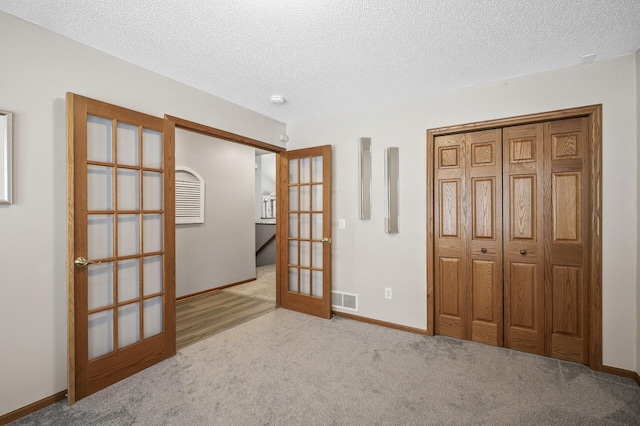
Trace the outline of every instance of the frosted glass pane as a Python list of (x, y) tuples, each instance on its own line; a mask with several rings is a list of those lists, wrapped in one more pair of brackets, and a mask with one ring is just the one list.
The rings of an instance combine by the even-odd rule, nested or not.
[(112, 121), (107, 119), (91, 115), (87, 115), (87, 160), (92, 161), (105, 162), (109, 163), (112, 162)]
[(293, 292), (297, 292), (298, 290), (298, 269), (296, 268), (289, 268), (288, 285), (288, 290)]
[(162, 133), (154, 130), (144, 129), (143, 132), (143, 166), (149, 168), (162, 169)]
[(288, 229), (288, 236), (293, 238), (297, 238), (298, 236), (298, 214), (289, 214)]
[(322, 243), (312, 243), (312, 266), (315, 268), (322, 268), (323, 264), (323, 248), (324, 244)]
[(140, 280), (140, 263), (139, 259), (126, 259), (118, 262), (118, 301), (122, 302), (137, 298), (140, 296), (140, 288), (139, 284)]
[(88, 309), (91, 310), (113, 304), (113, 263), (111, 262), (101, 264), (88, 265)]
[(125, 347), (140, 341), (140, 327), (139, 302), (127, 305), (118, 308), (118, 347), (121, 348)]
[(322, 211), (323, 207), (323, 185), (319, 184), (320, 185), (313, 185), (312, 188), (312, 208), (310, 208), (314, 211)]
[(124, 123), (118, 123), (117, 134), (117, 164), (139, 166), (138, 132), (138, 128), (139, 127)]
[(163, 333), (163, 329), (162, 296), (160, 296), (144, 301), (144, 339)]
[(163, 288), (162, 259), (162, 255), (158, 256), (153, 256), (144, 258), (144, 296), (157, 293), (162, 292)]
[(289, 264), (294, 265), (298, 265), (298, 241), (289, 241)]
[(154, 172), (143, 172), (143, 210), (162, 210), (162, 174)]
[(294, 184), (298, 183), (298, 159), (291, 159), (293, 160), (289, 160), (289, 165), (288, 169), (289, 173), (289, 182), (290, 184)]
[(310, 243), (311, 242), (305, 241), (300, 241), (300, 257), (299, 262), (300, 260), (300, 266), (304, 266), (309, 267), (311, 266), (310, 260), (311, 262)]
[(311, 279), (310, 270), (305, 269), (301, 269), (300, 272), (300, 292), (301, 294), (310, 295), (311, 293)]
[(309, 183), (311, 178), (311, 163), (310, 158), (306, 157), (307, 158), (301, 158), (300, 161), (300, 183)]
[(113, 257), (113, 215), (88, 215), (88, 228), (87, 232), (88, 244), (88, 258), (91, 260)]
[(162, 218), (162, 214), (149, 214), (144, 216), (144, 227), (143, 231), (144, 239), (144, 253), (148, 253), (161, 251), (163, 249)]
[(300, 214), (300, 238), (303, 239), (310, 239), (311, 235), (311, 215), (307, 213), (303, 214)]
[(312, 214), (312, 239), (316, 239), (320, 240), (324, 237), (323, 232), (323, 215), (318, 213), (314, 214)]
[(307, 211), (311, 210), (311, 201), (310, 186), (308, 185), (302, 185), (304, 186), (300, 186), (300, 210), (303, 211)]
[(131, 214), (118, 215), (118, 256), (125, 256), (135, 254), (139, 254), (140, 246), (140, 230), (139, 215)]
[(88, 165), (87, 168), (87, 208), (89, 211), (102, 210), (113, 210), (113, 167), (107, 167)]
[(322, 271), (312, 271), (312, 295), (316, 297), (323, 297), (323, 284), (322, 279), (323, 275)]
[(321, 156), (314, 156), (316, 157), (312, 157), (312, 181), (315, 182), (322, 182), (323, 180), (323, 157)]
[(139, 210), (139, 172), (136, 170), (123, 169), (121, 167), (118, 171), (118, 210)]
[(95, 313), (88, 316), (88, 359), (91, 360), (114, 351), (113, 338), (114, 334), (113, 327), (113, 310), (111, 309), (106, 311)]
[(289, 187), (289, 194), (288, 198), (289, 210), (292, 211), (296, 211), (299, 209), (298, 198), (298, 187), (296, 186), (292, 186), (294, 187)]

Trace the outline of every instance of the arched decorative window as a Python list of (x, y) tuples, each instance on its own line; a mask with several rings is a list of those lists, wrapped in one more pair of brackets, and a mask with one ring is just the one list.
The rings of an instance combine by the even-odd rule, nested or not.
[(189, 224), (204, 223), (204, 194), (205, 186), (204, 179), (194, 170), (187, 167), (177, 166), (175, 177), (175, 210), (176, 224)]

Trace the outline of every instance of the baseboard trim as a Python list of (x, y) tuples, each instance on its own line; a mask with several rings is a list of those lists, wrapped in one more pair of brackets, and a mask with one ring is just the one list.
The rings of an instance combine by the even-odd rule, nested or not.
[(640, 375), (634, 371), (627, 370), (609, 366), (603, 365), (601, 371), (605, 373), (619, 376), (632, 379), (640, 386)]
[(15, 410), (6, 414), (0, 416), (0, 425), (5, 425), (9, 423), (17, 420), (32, 413), (37, 411), (50, 405), (65, 399), (67, 394), (67, 389), (62, 391), (21, 408)]
[(256, 281), (256, 277), (237, 282), (221, 286), (195, 293), (183, 296), (177, 297), (175, 301), (180, 301), (200, 296), (220, 290), (246, 283)]
[(367, 323), (371, 324), (385, 327), (419, 334), (428, 335), (429, 333), (425, 330), (417, 328), (405, 326), (397, 324), (374, 319), (357, 315), (341, 312), (333, 311), (333, 315), (344, 318)]

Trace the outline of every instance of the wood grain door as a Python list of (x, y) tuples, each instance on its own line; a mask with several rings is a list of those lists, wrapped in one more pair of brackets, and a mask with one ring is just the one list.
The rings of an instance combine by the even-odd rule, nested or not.
[(467, 143), (465, 134), (438, 136), (434, 142), (435, 163), (434, 178), (434, 245), (435, 309), (435, 330), (437, 334), (453, 337), (467, 339), (469, 335), (467, 320), (467, 292), (468, 258), (467, 254), (468, 238), (465, 202), (466, 184)]
[(323, 146), (284, 152), (278, 155), (278, 196), (279, 202), (277, 226), (278, 238), (278, 281), (280, 285), (278, 301), (281, 307), (325, 318), (331, 318), (331, 145)]
[(589, 152), (587, 118), (576, 118), (549, 122), (544, 124), (545, 200), (545, 245), (546, 351), (548, 356), (583, 363), (589, 363), (588, 338), (588, 293), (589, 239), (588, 235), (589, 177), (588, 170)]
[(434, 193), (435, 221), (435, 257), (436, 333), (496, 345), (502, 345), (502, 229), (501, 130), (486, 131), (444, 136), (435, 138), (436, 163)]
[(545, 312), (544, 305), (544, 219), (543, 196), (544, 192), (543, 177), (543, 123), (508, 127), (503, 130), (504, 261), (504, 346), (510, 348), (541, 355), (545, 354), (544, 335)]
[(175, 274), (174, 263), (173, 140), (164, 129), (164, 120), (73, 94), (67, 94), (68, 155), (68, 400), (70, 404), (175, 354)]
[(502, 220), (502, 130), (496, 129), (466, 134), (468, 153), (466, 173), (466, 180), (469, 184), (467, 188), (467, 216), (468, 245), (467, 260), (469, 275), (467, 281), (467, 305), (470, 333), (470, 340), (487, 344), (502, 346), (503, 337)]

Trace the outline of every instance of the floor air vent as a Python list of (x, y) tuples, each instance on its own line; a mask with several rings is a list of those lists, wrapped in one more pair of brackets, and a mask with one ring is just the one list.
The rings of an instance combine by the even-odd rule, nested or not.
[(358, 311), (358, 296), (354, 294), (332, 291), (332, 307), (345, 309), (347, 310)]

